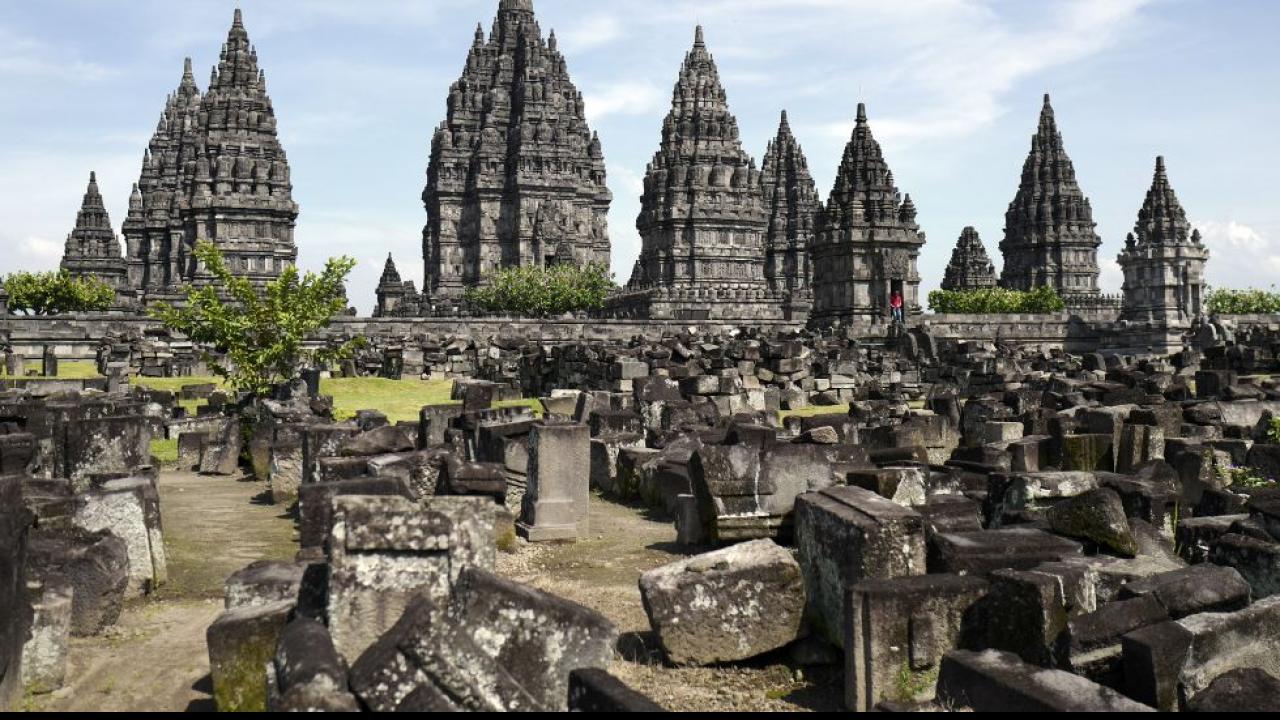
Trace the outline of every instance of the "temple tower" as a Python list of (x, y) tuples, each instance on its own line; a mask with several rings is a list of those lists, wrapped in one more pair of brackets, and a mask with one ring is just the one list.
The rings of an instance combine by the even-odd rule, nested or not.
[(767, 215), (764, 208), (761, 173), (742, 148), (736, 119), (730, 112), (715, 62), (705, 44), (702, 28), (697, 28), (692, 49), (687, 53), (674, 88), (671, 110), (664, 120), (659, 148), (648, 166), (637, 225), (643, 243), (625, 294), (615, 301), (626, 314), (641, 317), (701, 320), (762, 320), (782, 318), (782, 295), (771, 291), (765, 273)]
[(96, 179), (96, 173), (91, 171), (88, 184), (73, 230), (67, 236), (64, 253), (60, 267), (76, 277), (95, 277), (118, 290), (127, 289), (127, 278), (120, 242), (112, 228)]
[(416, 289), (412, 281), (407, 282), (403, 281), (397, 269), (391, 254), (389, 253), (375, 291), (376, 299), (376, 306), (373, 313), (373, 317), (388, 317), (404, 315), (417, 300)]
[(1000, 246), (1004, 259), (1000, 285), (1006, 288), (1025, 291), (1042, 286), (1051, 286), (1071, 304), (1073, 297), (1095, 297), (1099, 296), (1097, 251), (1102, 242), (1096, 233), (1090, 203), (1078, 184), (1072, 163), (1066, 153), (1049, 98), (1046, 93), (1037, 131), (1033, 137), (1029, 154), (1024, 164), (1019, 188), (1006, 213), (1005, 236)]
[(996, 287), (997, 281), (993, 265), (976, 229), (971, 226), (964, 228), (958, 240), (946, 269), (941, 286), (943, 290), (963, 291)]
[(572, 83), (553, 31), (544, 41), (529, 0), (502, 0), (488, 40), (478, 25), (461, 78), (450, 89), (446, 118), (434, 132), (423, 200), (428, 217), (423, 233), (425, 292), (433, 302), (457, 301), (467, 287), (483, 284), (485, 276), (501, 268), (526, 265), (609, 263), (607, 213), (611, 200), (600, 141), (587, 125), (582, 95)]
[(807, 312), (812, 303), (812, 269), (809, 256), (809, 248), (813, 241), (814, 227), (820, 204), (814, 181), (810, 173), (804, 152), (792, 132), (784, 109), (776, 137), (768, 143), (762, 165), (762, 186), (767, 219), (765, 273), (771, 291), (787, 297), (789, 316), (798, 317)]
[(176, 90), (169, 95), (155, 131), (145, 152), (140, 175), (131, 195), (128, 214), (123, 224), (129, 280), (131, 287), (146, 292), (168, 288), (181, 280), (177, 250), (182, 247), (184, 233), (180, 214), (183, 168), (195, 147), (195, 113), (200, 103), (200, 93), (193, 76), (191, 58), (186, 58), (181, 80)]
[(1209, 252), (1202, 242), (1199, 232), (1191, 228), (1184, 210), (1168, 180), (1163, 157), (1157, 157), (1153, 181), (1137, 219), (1134, 232), (1129, 234), (1118, 261), (1124, 273), (1122, 320), (1184, 329), (1203, 312), (1204, 272)]
[(293, 235), (298, 211), (292, 192), (289, 164), (278, 138), (276, 119), (256, 53), (237, 9), (217, 66), (212, 71), (208, 90), (201, 96), (187, 60), (178, 90), (170, 96), (144, 157), (140, 178), (131, 196), (129, 214), (124, 224), (130, 285), (143, 292), (145, 300), (181, 300), (184, 286), (210, 283), (212, 278), (198, 265), (192, 252), (197, 242), (210, 241), (220, 248), (229, 269), (262, 287), (297, 260)]
[(892, 292), (901, 292), (907, 314), (920, 314), (918, 256), (926, 238), (916, 221), (916, 209), (909, 195), (901, 197), (880, 147), (872, 135), (864, 105), (859, 102), (853, 135), (846, 147), (831, 195), (818, 217), (817, 230), (810, 258), (814, 268), (814, 307), (811, 320), (819, 324), (829, 324), (833, 321), (876, 324), (889, 321)]

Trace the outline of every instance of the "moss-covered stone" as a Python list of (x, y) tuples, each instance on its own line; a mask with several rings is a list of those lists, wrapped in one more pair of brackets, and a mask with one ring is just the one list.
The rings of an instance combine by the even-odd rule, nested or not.
[(1092, 541), (1124, 557), (1134, 557), (1139, 549), (1134, 538), (1119, 495), (1109, 488), (1102, 488), (1068, 499), (1051, 507), (1046, 515), (1053, 531), (1064, 536)]
[(214, 698), (219, 711), (250, 711), (265, 712), (267, 708), (267, 687), (266, 664), (274, 657), (280, 635), (295, 605), (293, 601), (282, 601), (263, 606), (238, 608), (226, 611), (216, 619), (207, 632), (207, 638)]

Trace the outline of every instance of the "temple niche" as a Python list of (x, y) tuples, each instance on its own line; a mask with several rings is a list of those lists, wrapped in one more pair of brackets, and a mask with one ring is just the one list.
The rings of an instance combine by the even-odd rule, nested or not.
[(916, 222), (916, 208), (909, 195), (901, 196), (880, 147), (872, 135), (864, 105), (859, 102), (853, 135), (846, 147), (830, 197), (820, 212), (810, 258), (814, 269), (814, 304), (811, 320), (817, 324), (849, 323), (862, 325), (887, 323), (890, 318), (890, 302), (893, 292), (901, 292), (907, 315), (920, 315), (918, 257), (926, 238)]
[(293, 235), (299, 208), (292, 198), (290, 168), (278, 138), (275, 114), (266, 89), (266, 79), (237, 8), (217, 66), (212, 69), (208, 91), (200, 95), (187, 59), (179, 88), (168, 99), (159, 124), (144, 156), (142, 172), (133, 192), (124, 229), (130, 285), (140, 291), (146, 300), (181, 300), (185, 286), (211, 284), (214, 279), (192, 254), (198, 242), (209, 242), (218, 247), (228, 268), (261, 288), (297, 260)]
[(761, 173), (742, 148), (736, 119), (730, 112), (714, 59), (707, 48), (701, 26), (697, 28), (692, 49), (686, 55), (674, 90), (671, 110), (664, 120), (659, 148), (648, 165), (637, 225), (643, 244), (625, 292), (611, 300), (611, 311), (624, 316), (686, 320), (782, 320), (784, 293), (772, 290), (765, 274), (767, 216), (764, 205)]
[(611, 200), (600, 141), (587, 125), (582, 95), (572, 83), (553, 31), (544, 41), (530, 0), (502, 0), (488, 39), (478, 25), (461, 78), (450, 87), (446, 117), (433, 136), (423, 200), (428, 218), (422, 234), (425, 269), (424, 292), (430, 304), (447, 305), (459, 301), (466, 288), (481, 285), (489, 273), (512, 266), (609, 263), (610, 254), (607, 214)]
[(993, 264), (975, 227), (969, 226), (964, 228), (958, 240), (944, 274), (941, 289), (951, 291), (965, 291), (992, 288), (998, 284)]
[(74, 228), (68, 235), (60, 268), (74, 277), (97, 279), (116, 289), (118, 297), (128, 294), (128, 285), (124, 259), (121, 254), (121, 244), (113, 229), (97, 183), (96, 173), (91, 172)]
[(1204, 273), (1209, 254), (1198, 231), (1191, 228), (1184, 211), (1169, 181), (1163, 157), (1158, 157), (1151, 187), (1139, 212), (1134, 231), (1127, 236), (1125, 246), (1117, 260), (1124, 274), (1123, 303), (1120, 317), (1125, 345), (1155, 352), (1171, 352), (1181, 348), (1182, 335), (1203, 312), (1205, 280)]
[(1037, 132), (1033, 135), (1030, 151), (1023, 167), (1019, 188), (1006, 213), (1005, 236), (999, 247), (1004, 257), (1000, 285), (1009, 289), (1027, 291), (1043, 286), (1052, 287), (1071, 304), (1078, 299), (1098, 298), (1099, 294), (1097, 252), (1102, 240), (1096, 235), (1090, 202), (1078, 184), (1072, 162), (1067, 155), (1049, 97), (1045, 94)]

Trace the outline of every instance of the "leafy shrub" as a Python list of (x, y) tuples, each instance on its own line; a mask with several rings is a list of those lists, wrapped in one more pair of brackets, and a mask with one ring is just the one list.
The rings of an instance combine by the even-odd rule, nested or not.
[(1263, 314), (1280, 313), (1280, 292), (1260, 290), (1255, 288), (1240, 289), (1212, 288), (1206, 295), (1206, 307), (1209, 313), (1214, 315), (1233, 314)]
[(563, 264), (550, 267), (522, 266), (503, 269), (489, 276), (485, 285), (467, 289), (463, 298), (479, 308), (490, 312), (529, 316), (546, 316), (601, 308), (609, 295), (616, 287), (606, 265), (593, 263), (581, 266)]
[(928, 299), (930, 308), (937, 313), (1011, 314), (1020, 313), (1048, 313), (1062, 311), (1066, 304), (1054, 288), (1045, 286), (1028, 291), (1019, 291), (1000, 288), (990, 288), (962, 291), (937, 290), (930, 293)]
[(236, 390), (264, 395), (278, 384), (293, 379), (307, 362), (327, 363), (347, 356), (364, 341), (358, 337), (341, 345), (307, 352), (301, 344), (345, 309), (346, 299), (343, 284), (356, 262), (347, 256), (329, 259), (322, 273), (301, 275), (295, 266), (288, 266), (278, 278), (268, 283), (261, 293), (245, 278), (231, 273), (218, 250), (212, 243), (202, 242), (196, 246), (195, 256), (218, 282), (204, 287), (187, 287), (185, 308), (161, 304), (150, 311), (168, 327), (187, 336), (196, 344), (216, 350), (222, 357), (204, 353), (210, 368)]
[(66, 269), (55, 272), (17, 272), (3, 278), (3, 286), (9, 295), (9, 306), (12, 311), (38, 315), (50, 315), (63, 313), (101, 311), (109, 309), (116, 298), (115, 290), (105, 282), (95, 277), (72, 276)]

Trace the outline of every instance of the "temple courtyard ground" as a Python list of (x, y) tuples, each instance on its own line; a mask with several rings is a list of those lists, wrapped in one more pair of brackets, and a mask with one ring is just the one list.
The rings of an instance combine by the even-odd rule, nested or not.
[[(52, 694), (27, 698), (27, 709), (45, 711), (129, 710), (136, 711), (213, 710), (205, 631), (222, 610), (223, 582), (232, 573), (257, 559), (291, 560), (298, 550), (296, 526), (287, 509), (266, 503), (265, 483), (225, 476), (202, 476), (169, 468), (162, 472), (159, 487), (169, 578), (155, 595), (128, 603), (118, 624), (99, 637), (72, 639), (66, 687)], [(671, 710), (837, 710), (840, 704), (839, 667), (801, 668), (785, 650), (733, 667), (677, 668), (666, 665), (651, 633), (638, 590), (638, 577), (645, 571), (682, 558), (672, 521), (645, 507), (619, 504), (594, 495), (591, 500), (590, 535), (575, 542), (533, 545), (520, 540), (507, 552), (498, 552), (497, 572), (582, 604), (604, 614), (618, 626), (621, 637), (610, 672)], [(326, 380), (321, 391), (335, 398), (335, 416), (345, 418), (366, 407), (382, 410), (391, 421), (414, 420), (421, 405), (449, 402), (450, 381), (359, 379)], [(170, 391), (213, 378), (136, 379), (138, 383)], [(152, 451), (164, 461), (176, 460), (176, 441), (156, 440)], [(76, 364), (64, 363), (64, 374), (93, 372)], [(814, 408), (805, 412), (842, 412), (848, 408)], [(508, 402), (536, 407), (536, 400)]]
[[(42, 711), (161, 711), (212, 710), (205, 631), (222, 610), (223, 580), (236, 570), (258, 559), (290, 560), (298, 548), (296, 526), (283, 508), (263, 503), (264, 483), (166, 470), (159, 484), (170, 579), (154, 596), (128, 603), (118, 624), (99, 637), (72, 639), (66, 687), (52, 694), (27, 698), (27, 709)], [(672, 710), (778, 710), (839, 709), (838, 672), (794, 668), (786, 651), (735, 667), (675, 668), (665, 665), (651, 635), (636, 583), (641, 572), (683, 557), (675, 545), (675, 530), (669, 519), (652, 517), (646, 508), (627, 506), (592, 497), (589, 536), (576, 542), (532, 545), (519, 540), (512, 552), (499, 552), (497, 572), (570, 599), (603, 613), (616, 624), (622, 636), (611, 672)]]

